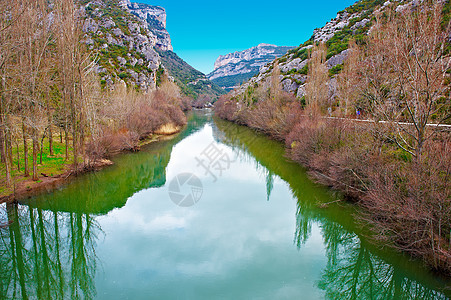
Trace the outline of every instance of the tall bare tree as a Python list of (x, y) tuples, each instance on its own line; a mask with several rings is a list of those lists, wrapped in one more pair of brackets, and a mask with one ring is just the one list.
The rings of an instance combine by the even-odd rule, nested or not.
[(310, 57), (309, 64), (308, 77), (306, 85), (306, 94), (307, 106), (311, 113), (315, 115), (320, 113), (321, 109), (327, 102), (329, 93), (327, 84), (328, 78), (328, 74), (326, 64), (326, 48), (323, 42), (318, 45), (314, 45)]
[(435, 131), (427, 129), (427, 125), (435, 116), (438, 124), (451, 117), (450, 100), (445, 92), (450, 87), (445, 84), (446, 72), (450, 67), (450, 56), (445, 54), (445, 44), (449, 36), (449, 26), (444, 31), (441, 24), (442, 20), (442, 4), (430, 1), (417, 9), (406, 9), (400, 13), (393, 12), (386, 20), (382, 18), (378, 20), (368, 43), (368, 63), (374, 67), (368, 81), (373, 92), (368, 93), (372, 112), (377, 119), (386, 121), (385, 137), (393, 141), (400, 148), (416, 157), (420, 157), (423, 150), (424, 143), (434, 135)]
[(347, 55), (345, 60), (343, 64), (343, 69), (341, 73), (337, 75), (338, 89), (338, 98), (340, 102), (340, 106), (341, 112), (344, 116), (348, 116), (349, 109), (355, 102), (359, 95), (360, 91), (358, 87), (359, 83), (359, 69), (361, 57), (361, 52), (359, 48), (356, 44), (354, 39), (350, 39), (349, 44)]

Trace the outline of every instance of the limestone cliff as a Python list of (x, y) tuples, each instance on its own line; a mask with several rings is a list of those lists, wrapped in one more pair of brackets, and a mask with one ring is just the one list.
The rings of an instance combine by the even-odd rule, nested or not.
[(222, 87), (226, 89), (230, 89), (242, 83), (258, 73), (261, 67), (272, 61), (277, 57), (281, 57), (294, 47), (278, 46), (267, 44), (260, 44), (257, 46), (246, 50), (219, 56), (215, 63), (214, 70), (212, 73), (208, 74), (208, 78)]
[[(162, 7), (130, 2), (129, 0), (82, 0), (81, 5), (85, 17), (83, 27), (84, 41), (95, 57), (97, 64), (96, 71), (101, 78), (102, 87), (110, 87), (116, 82), (123, 81), (129, 86), (133, 86), (144, 91), (155, 89), (160, 67), (166, 69), (170, 76), (181, 88), (184, 93), (195, 98), (201, 94), (206, 94), (214, 98), (223, 93), (221, 89), (207, 79), (204, 75), (187, 64), (172, 51), (171, 38), (166, 29), (166, 12)], [(186, 72), (182, 74), (173, 68), (174, 62), (184, 66)]]

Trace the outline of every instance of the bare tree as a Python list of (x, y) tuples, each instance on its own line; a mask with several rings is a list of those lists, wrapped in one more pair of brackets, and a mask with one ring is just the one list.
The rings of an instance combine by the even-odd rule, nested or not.
[(328, 78), (328, 74), (326, 64), (326, 48), (323, 42), (318, 45), (314, 45), (310, 57), (309, 64), (308, 77), (306, 85), (306, 92), (307, 106), (310, 111), (313, 115), (320, 113), (321, 109), (327, 102), (329, 93), (327, 85)]
[(360, 91), (358, 87), (359, 81), (359, 64), (361, 59), (361, 55), (359, 47), (356, 44), (354, 39), (349, 39), (349, 45), (347, 55), (343, 65), (343, 69), (341, 73), (337, 75), (338, 87), (338, 98), (340, 102), (341, 113), (347, 117), (349, 108), (354, 104), (359, 95)]
[[(449, 88), (445, 83), (446, 73), (450, 66), (450, 57), (445, 54), (445, 43), (449, 33), (449, 25), (446, 31), (441, 28), (442, 14), (442, 4), (430, 1), (419, 9), (411, 10), (407, 9), (399, 13), (393, 12), (386, 21), (379, 19), (368, 42), (368, 56), (367, 63), (373, 66), (369, 82), (370, 88), (373, 92), (368, 93), (372, 112), (377, 119), (385, 121), (386, 132), (384, 136), (394, 142), (400, 148), (416, 157), (421, 157), (424, 143), (435, 134), (433, 130), (427, 131), (427, 124), (435, 117), (438, 124), (450, 117), (450, 100), (444, 92)], [(384, 74), (379, 74), (382, 69)]]

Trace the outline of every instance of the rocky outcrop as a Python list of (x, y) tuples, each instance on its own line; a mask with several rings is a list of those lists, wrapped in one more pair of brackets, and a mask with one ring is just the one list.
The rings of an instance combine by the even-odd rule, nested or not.
[[(315, 43), (326, 43), (327, 47), (327, 55), (326, 66), (329, 71), (329, 79), (327, 84), (330, 96), (333, 100), (337, 93), (337, 81), (335, 77), (337, 73), (341, 70), (340, 66), (344, 63), (348, 54), (347, 45), (346, 41), (353, 36), (357, 36), (361, 39), (370, 32), (372, 28), (372, 20), (375, 13), (383, 14), (387, 10), (395, 10), (399, 12), (416, 7), (421, 0), (407, 0), (403, 1), (393, 0), (382, 3), (376, 0), (371, 1), (358, 1), (353, 5), (338, 13), (337, 16), (320, 28), (315, 29), (310, 39), (295, 49), (292, 50), (278, 59), (278, 67), (282, 75), (280, 77), (281, 86), (283, 90), (290, 93), (299, 98), (304, 97), (306, 93), (305, 84), (307, 79), (309, 56), (309, 52)], [(240, 64), (240, 59), (246, 58), (247, 53), (234, 53), (226, 56), (221, 56), (215, 64), (215, 70), (210, 76), (215, 78), (243, 70)], [(275, 60), (261, 66), (259, 72), (234, 90), (233, 94), (237, 96), (243, 93), (250, 87), (262, 86), (268, 83), (275, 65)], [(234, 68), (230, 67), (232, 64)]]
[(109, 87), (118, 82), (123, 82), (130, 86), (136, 86), (144, 91), (156, 89), (157, 75), (160, 67), (166, 70), (168, 77), (177, 83), (185, 94), (194, 97), (200, 94), (211, 95), (214, 99), (224, 91), (216, 86), (206, 78), (204, 74), (196, 70), (183, 61), (172, 51), (171, 38), (166, 29), (166, 12), (162, 7), (130, 2), (129, 0), (92, 0), (86, 2), (81, 8), (85, 13), (83, 28), (85, 34), (84, 43), (98, 55), (96, 73), (100, 75), (102, 87)]
[(100, 0), (95, 0), (87, 2), (83, 7), (86, 17), (82, 28), (85, 34), (85, 42), (91, 50), (100, 49), (98, 62), (99, 66), (96, 70), (101, 77), (101, 85), (108, 86), (116, 82), (123, 81), (129, 85), (134, 85), (143, 90), (154, 89), (156, 85), (156, 71), (160, 65), (160, 57), (154, 48), (172, 49), (169, 36), (165, 29), (166, 15), (163, 8), (146, 5), (132, 4), (127, 0), (121, 0), (117, 2), (107, 2)]
[(173, 49), (170, 36), (166, 29), (166, 12), (164, 8), (158, 6), (154, 6), (146, 4), (136, 3), (132, 3), (128, 0), (122, 0), (121, 4), (124, 8), (129, 10), (131, 13), (147, 23), (147, 27), (157, 38), (156, 42), (156, 46), (161, 50), (166, 51), (172, 51)]
[(207, 75), (209, 79), (226, 89), (229, 89), (247, 80), (259, 72), (262, 67), (272, 61), (277, 57), (281, 57), (294, 47), (278, 46), (267, 44), (260, 44), (257, 46), (246, 50), (219, 56), (215, 63), (213, 72)]

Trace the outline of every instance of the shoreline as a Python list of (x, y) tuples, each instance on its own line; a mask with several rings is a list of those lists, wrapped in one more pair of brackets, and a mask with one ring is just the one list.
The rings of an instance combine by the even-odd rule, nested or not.
[[(33, 197), (43, 193), (49, 193), (68, 183), (75, 177), (92, 172), (96, 172), (108, 166), (114, 165), (113, 161), (109, 159), (99, 159), (92, 166), (83, 167), (76, 171), (74, 171), (72, 167), (67, 168), (63, 173), (52, 176), (48, 176), (44, 174), (40, 173), (41, 175), (38, 181), (34, 181), (30, 178), (25, 180), (13, 185), (13, 192), (9, 193), (10, 194), (0, 196), (0, 204), (13, 202)], [(171, 139), (183, 129), (182, 126), (166, 132), (160, 131), (157, 133), (149, 136), (139, 143), (139, 148), (154, 143)], [(127, 149), (113, 154), (112, 157), (120, 154), (129, 153), (133, 153)]]
[[(249, 128), (249, 129), (262, 134), (267, 138), (275, 141), (281, 143), (284, 148), (285, 156), (294, 163), (304, 168), (312, 182), (319, 184), (328, 189), (339, 192), (343, 195), (343, 199), (342, 199), (328, 203), (318, 205), (318, 208), (325, 209), (330, 204), (342, 201), (359, 209), (366, 209), (361, 203), (367, 195), (367, 192), (359, 190), (355, 188), (328, 176), (321, 168), (316, 168), (306, 163), (296, 160), (292, 155), (289, 148), (285, 145), (285, 141), (259, 129), (248, 125), (217, 116), (220, 120)], [(435, 275), (448, 280), (451, 279), (451, 274), (445, 269), (439, 266), (438, 268), (432, 266), (422, 255), (414, 255), (410, 252), (401, 250), (394, 245), (387, 245), (386, 246), (395, 251), (407, 255), (413, 259), (422, 261), (427, 269)], [(370, 228), (370, 235), (368, 235), (368, 241), (374, 245), (378, 245), (378, 239), (374, 236), (375, 232)], [(363, 213), (359, 213), (357, 217), (360, 221), (367, 222)], [(368, 222), (363, 225), (371, 225)], [(338, 182), (338, 185), (333, 184)]]

